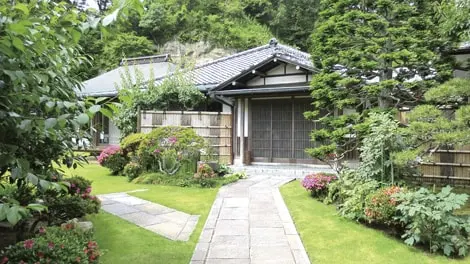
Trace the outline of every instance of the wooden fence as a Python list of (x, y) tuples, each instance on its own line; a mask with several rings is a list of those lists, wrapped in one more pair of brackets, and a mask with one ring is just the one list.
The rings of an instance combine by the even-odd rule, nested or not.
[[(417, 181), (427, 183), (462, 185), (470, 186), (470, 146), (459, 146), (453, 147), (449, 146), (449, 147), (439, 149), (433, 152), (425, 161), (421, 162), (419, 168), (422, 175), (414, 179)], [(398, 118), (401, 123), (406, 124), (407, 122), (407, 115), (408, 111), (400, 111)]]
[(232, 117), (231, 113), (215, 112), (205, 112), (159, 111), (142, 111), (140, 114), (140, 122), (139, 126), (141, 132), (146, 133), (150, 132), (154, 128), (165, 126), (179, 126), (193, 128), (195, 132), (206, 140), (212, 148), (219, 161), (225, 163), (231, 163), (232, 159), (231, 147), (232, 145)]

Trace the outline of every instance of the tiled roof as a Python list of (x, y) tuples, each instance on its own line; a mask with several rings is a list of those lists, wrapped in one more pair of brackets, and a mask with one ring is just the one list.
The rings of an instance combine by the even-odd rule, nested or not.
[[(251, 49), (225, 57), (204, 64), (198, 65), (191, 71), (190, 78), (194, 84), (202, 90), (206, 90), (216, 86), (234, 77), (256, 65), (275, 57), (286, 60), (299, 65), (302, 67), (313, 70), (313, 66), (309, 54), (285, 45), (277, 44), (277, 40), (272, 39), (269, 44)], [(156, 79), (157, 82), (162, 82), (165, 76)]]
[(126, 67), (128, 67), (130, 75), (134, 82), (136, 78), (136, 69), (142, 73), (143, 81), (146, 82), (151, 80), (151, 77), (156, 78), (167, 75), (175, 69), (175, 65), (168, 61), (169, 57), (168, 55), (159, 55), (153, 56), (135, 58), (125, 59), (121, 64), (126, 64), (129, 66), (121, 66), (82, 83), (82, 89), (76, 92), (78, 96), (113, 96), (117, 95), (117, 90), (116, 85), (121, 84), (121, 75), (125, 73)]

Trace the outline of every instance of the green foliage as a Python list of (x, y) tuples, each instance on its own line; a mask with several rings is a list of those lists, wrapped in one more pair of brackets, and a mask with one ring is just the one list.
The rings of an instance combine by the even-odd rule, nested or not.
[(179, 170), (181, 166), (180, 159), (181, 159), (175, 149), (169, 149), (162, 152), (161, 152), (160, 156), (158, 160), (159, 168), (160, 171), (169, 175), (173, 175), (174, 174)]
[(468, 103), (468, 97), (470, 94), (470, 81), (463, 79), (456, 78), (449, 81), (426, 92), (424, 96), (427, 104), (418, 106), (411, 110), (407, 116), (409, 125), (399, 131), (405, 141), (407, 148), (397, 154), (400, 163), (410, 166), (416, 165), (417, 161), (424, 158), (429, 152), (444, 147), (464, 145), (470, 143), (470, 135), (467, 133), (470, 126), (470, 113)]
[(90, 198), (82, 198), (81, 196), (73, 195), (63, 195), (59, 196), (48, 196), (44, 197), (44, 203), (48, 208), (47, 216), (49, 224), (54, 225), (59, 225), (69, 220), (76, 218), (81, 218), (88, 214), (94, 214), (99, 212), (100, 206), (100, 201), (96, 197)]
[(121, 149), (126, 153), (132, 152), (136, 152), (141, 142), (145, 137), (145, 134), (143, 133), (132, 133), (134, 134), (130, 134), (122, 139), (120, 143)]
[(139, 163), (133, 162), (131, 161), (130, 163), (126, 164), (126, 165), (123, 170), (123, 175), (129, 178), (127, 179), (130, 181), (131, 181), (139, 176), (142, 172), (143, 171), (141, 166)]
[(0, 253), (0, 257), (8, 259), (8, 263), (77, 263), (99, 263), (99, 258), (101, 253), (97, 244), (93, 239), (92, 232), (84, 232), (76, 228), (70, 223), (67, 228), (57, 227), (50, 227), (46, 229), (42, 233), (31, 239), (19, 242), (7, 248)]
[(117, 175), (121, 172), (122, 172), (125, 166), (129, 161), (129, 159), (122, 153), (119, 152), (109, 156), (106, 160), (103, 165), (109, 169), (113, 175)]
[(155, 49), (153, 43), (146, 38), (141, 36), (137, 36), (131, 33), (119, 33), (111, 38), (107, 39), (103, 47), (102, 57), (106, 59), (101, 60), (101, 67), (106, 70), (109, 70), (117, 67), (123, 58), (140, 57), (138, 56), (152, 55), (155, 53)]
[(362, 145), (359, 147), (360, 153), (360, 158), (361, 162), (357, 171), (359, 177), (370, 179), (380, 180), (382, 182), (390, 182), (393, 184), (395, 180), (394, 177), (392, 152), (398, 149), (400, 140), (397, 136), (398, 127), (398, 123), (390, 114), (384, 113), (370, 113), (368, 117), (367, 123), (371, 131), (366, 135), (362, 141)]
[(218, 164), (216, 172), (218, 175), (219, 176), (223, 176), (228, 174), (232, 174), (233, 172), (233, 171), (229, 166), (229, 165), (222, 163), (220, 164)]
[[(345, 154), (358, 147), (363, 137), (368, 111), (377, 107), (386, 112), (390, 108), (415, 105), (421, 102), (424, 94), (428, 89), (452, 77), (452, 60), (448, 55), (439, 53), (457, 40), (443, 35), (437, 26), (433, 1), (398, 1), (394, 0), (374, 1), (325, 0), (321, 2), (321, 9), (317, 25), (312, 35), (312, 59), (319, 72), (313, 76), (311, 94), (316, 107), (327, 112), (319, 116), (319, 111), (305, 114), (311, 118), (317, 115), (325, 126), (321, 134), (324, 138), (322, 142), (328, 142), (330, 148), (312, 150), (308, 152), (316, 158), (327, 160), (330, 150), (335, 147), (333, 163), (341, 160)], [(314, 131), (311, 138), (315, 140), (318, 133)]]
[(470, 220), (466, 217), (462, 218), (453, 214), (453, 211), (459, 209), (466, 203), (468, 196), (465, 194), (456, 194), (451, 192), (452, 187), (444, 187), (440, 193), (435, 194), (427, 189), (422, 188), (414, 192), (401, 192), (393, 196), (399, 204), (397, 208), (400, 214), (396, 219), (406, 225), (406, 231), (403, 237), (407, 245), (423, 244), (427, 244), (430, 251), (433, 252), (441, 251), (447, 256), (455, 255), (462, 256), (466, 256), (468, 252), (470, 225)]
[[(137, 131), (137, 118), (139, 110), (191, 110), (203, 103), (206, 99), (204, 95), (194, 86), (188, 78), (187, 74), (191, 67), (183, 69), (176, 69), (174, 73), (162, 81), (162, 83), (148, 82), (144, 79), (143, 74), (137, 68), (133, 68), (135, 77), (132, 77), (131, 70), (129, 66), (121, 76), (121, 84), (118, 88), (119, 92), (119, 99), (121, 104), (114, 116), (115, 125), (120, 129), (122, 135), (126, 136)], [(149, 80), (154, 79), (153, 72), (151, 72)], [(140, 88), (146, 86), (146, 91)]]

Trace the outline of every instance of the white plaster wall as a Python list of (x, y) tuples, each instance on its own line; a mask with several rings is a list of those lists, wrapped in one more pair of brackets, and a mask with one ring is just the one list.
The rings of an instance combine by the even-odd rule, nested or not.
[(230, 105), (223, 104), (222, 107), (222, 112), (227, 113), (232, 113), (232, 107), (228, 106)]
[(269, 75), (273, 75), (284, 74), (284, 64), (282, 64), (272, 69), (265, 74)]
[(303, 83), (306, 82), (306, 76), (304, 75), (290, 75), (292, 76), (288, 76), (270, 77), (266, 77), (266, 85), (281, 84), (299, 83)]
[(256, 77), (247, 82), (247, 86), (257, 86), (264, 85), (264, 79), (259, 77)]

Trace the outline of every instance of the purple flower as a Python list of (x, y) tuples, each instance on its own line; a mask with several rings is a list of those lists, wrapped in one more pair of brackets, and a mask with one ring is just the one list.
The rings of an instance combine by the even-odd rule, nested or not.
[(173, 136), (173, 137), (168, 138), (168, 142), (171, 144), (175, 144), (177, 142), (177, 138)]
[(156, 154), (160, 153), (162, 151), (159, 149), (155, 149), (154, 152)]
[(103, 164), (109, 156), (111, 156), (119, 152), (120, 152), (120, 147), (116, 145), (111, 145), (103, 149), (103, 150), (98, 157), (98, 161), (100, 165), (104, 165)]
[(336, 176), (332, 175), (328, 175), (323, 173), (315, 173), (317, 174), (312, 174), (308, 175), (304, 178), (302, 182), (302, 186), (306, 189), (310, 191), (320, 191), (326, 188), (330, 182), (337, 179)]

